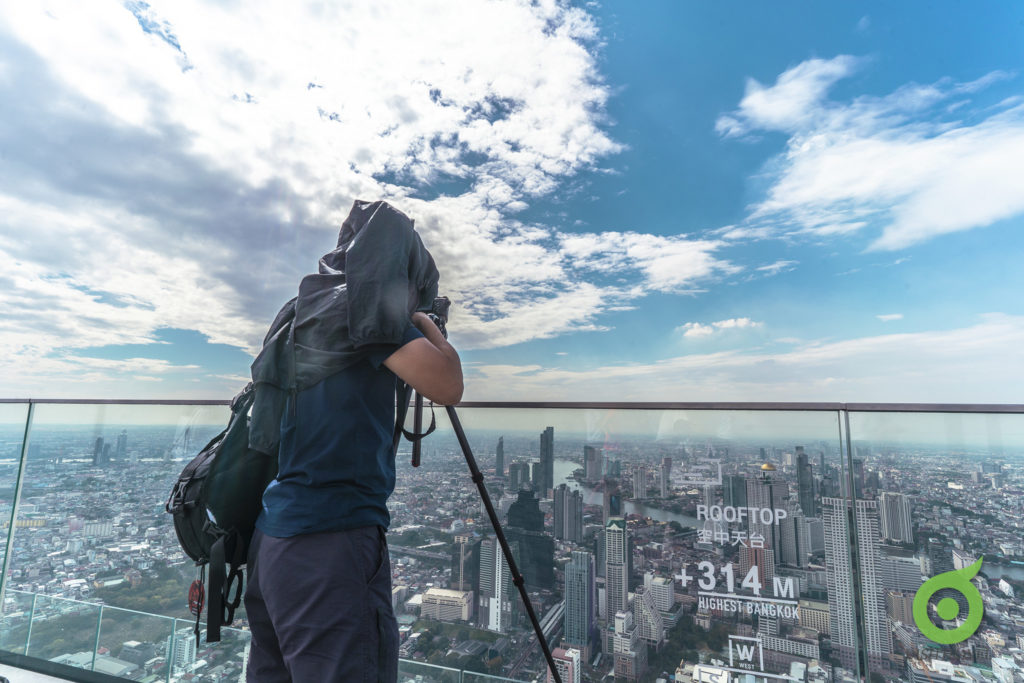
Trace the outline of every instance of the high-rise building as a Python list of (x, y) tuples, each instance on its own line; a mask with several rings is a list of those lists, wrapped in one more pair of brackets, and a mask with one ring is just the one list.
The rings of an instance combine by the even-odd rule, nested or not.
[(512, 462), (508, 468), (508, 477), (509, 481), (508, 488), (509, 492), (514, 493), (529, 486), (529, 464), (524, 462)]
[(540, 455), (541, 473), (540, 488), (539, 492), (541, 497), (547, 497), (549, 491), (554, 488), (554, 473), (553, 469), (554, 453), (554, 428), (549, 426), (540, 434)]
[(185, 628), (177, 630), (171, 638), (172, 642), (171, 666), (174, 673), (181, 673), (187, 670), (196, 662), (196, 655), (197, 641), (196, 636), (192, 628)]
[(421, 615), (426, 618), (446, 622), (468, 622), (473, 613), (474, 593), (467, 591), (444, 589), (435, 587), (427, 589), (422, 598)]
[(604, 473), (603, 458), (603, 450), (592, 446), (584, 445), (584, 475), (587, 480), (593, 482), (600, 480)]
[(804, 515), (799, 509), (791, 505), (787, 517), (778, 522), (778, 528), (780, 536), (781, 563), (795, 567), (804, 567), (808, 564), (809, 548), (809, 535)]
[(670, 578), (656, 576), (650, 572), (646, 572), (644, 576), (644, 585), (651, 594), (657, 609), (663, 614), (670, 613), (675, 611), (675, 595), (673, 582)]
[(636, 588), (633, 604), (634, 623), (636, 624), (639, 638), (656, 647), (664, 640), (665, 632), (664, 620), (655, 602), (653, 594), (644, 584)]
[[(520, 597), (513, 583), (509, 568), (496, 538), (486, 538), (481, 541), (480, 552), (480, 593), (478, 601), (479, 624), (482, 628), (505, 634), (515, 622), (519, 612)], [(519, 565), (518, 553), (519, 549), (518, 543), (510, 540), (509, 544), (515, 562)]]
[(554, 491), (553, 501), (554, 535), (556, 539), (566, 540), (575, 543), (581, 543), (583, 536), (583, 496), (578, 490), (569, 489), (566, 484), (561, 484)]
[(815, 496), (815, 482), (813, 476), (812, 466), (809, 459), (802, 446), (797, 446), (797, 475), (798, 503), (805, 517), (815, 517), (818, 513)]
[(629, 611), (620, 611), (614, 614), (614, 630), (611, 638), (612, 644), (611, 652), (614, 658), (614, 670), (616, 678), (621, 677), (628, 681), (639, 681), (646, 669), (647, 657), (647, 650), (646, 643), (640, 639), (637, 627), (633, 619), (633, 614)]
[(503, 436), (500, 436), (497, 443), (495, 451), (495, 471), (498, 476), (504, 476), (505, 470), (504, 455)]
[(825, 532), (826, 569), (832, 643), (844, 668), (852, 668), (856, 657), (855, 640), (856, 619), (855, 598), (852, 582), (852, 572), (857, 572), (860, 578), (864, 604), (862, 610), (865, 643), (869, 659), (880, 663), (892, 653), (892, 642), (887, 617), (880, 548), (878, 502), (873, 500), (857, 500), (853, 509), (857, 526), (857, 566), (853, 568), (850, 549), (849, 504), (844, 498), (826, 498), (822, 500)]
[(610, 518), (605, 527), (605, 582), (606, 588), (605, 597), (606, 603), (605, 612), (610, 618), (617, 613), (628, 609), (628, 559), (629, 547), (627, 526), (624, 518)]
[(645, 465), (636, 465), (634, 469), (632, 482), (634, 499), (643, 499), (647, 497), (646, 473), (647, 473)]
[[(747, 507), (773, 510), (780, 509), (788, 509), (786, 503), (789, 498), (788, 484), (782, 480), (774, 479), (772, 475), (775, 469), (770, 465), (765, 465), (768, 469), (763, 469), (761, 477), (746, 480), (746, 495)], [(749, 533), (751, 540), (758, 536), (763, 538), (764, 547), (773, 550), (775, 559), (781, 558), (781, 535), (776, 524), (766, 524), (761, 521), (760, 515), (752, 515), (749, 524)]]
[(913, 527), (910, 501), (909, 497), (903, 494), (890, 492), (884, 492), (879, 495), (880, 529), (881, 538), (899, 543), (913, 543)]
[(541, 497), (546, 497), (546, 491), (541, 490), (543, 482), (543, 461), (530, 461), (530, 486), (535, 491), (539, 491)]
[(564, 571), (565, 587), (564, 642), (567, 647), (578, 649), (582, 654), (584, 661), (589, 661), (595, 651), (596, 643), (596, 619), (597, 615), (595, 571), (594, 557), (591, 553), (584, 551), (573, 551)]
[(671, 491), (671, 471), (672, 461), (671, 457), (663, 457), (659, 471), (659, 494), (661, 498), (668, 498)]
[(614, 517), (619, 517), (623, 515), (623, 511), (621, 494), (617, 485), (613, 480), (605, 478), (603, 494), (603, 500), (602, 523), (607, 524), (608, 520)]
[(544, 531), (544, 513), (540, 510), (539, 501), (531, 489), (519, 490), (517, 499), (508, 509), (506, 536), (510, 543), (514, 541), (518, 542), (520, 557), (517, 561), (518, 566), (527, 583), (531, 588), (550, 589), (554, 587), (554, 539)]
[(746, 488), (746, 478), (741, 475), (726, 475), (723, 480), (723, 492), (724, 504), (731, 507), (742, 508), (747, 507)]
[[(562, 683), (581, 683), (582, 670), (581, 653), (578, 649), (572, 648), (555, 648), (552, 652), (552, 658)], [(551, 683), (555, 680), (553, 675), (548, 670), (547, 677), (547, 683)]]
[(101, 466), (105, 464), (103, 461), (104, 443), (104, 439), (101, 437), (97, 437), (95, 441), (92, 463), (93, 466)]
[(117, 461), (123, 462), (127, 460), (127, 432), (124, 428), (117, 437), (115, 453)]
[(473, 592), (475, 596), (479, 594), (480, 586), (479, 570), (480, 566), (480, 540), (472, 533), (455, 534), (452, 550), (452, 557), (450, 587), (456, 590)]

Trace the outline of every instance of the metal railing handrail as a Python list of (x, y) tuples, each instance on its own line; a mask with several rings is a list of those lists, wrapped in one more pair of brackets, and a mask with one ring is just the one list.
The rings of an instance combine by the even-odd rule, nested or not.
[[(828, 412), (832, 411), (865, 412), (1000, 414), (1024, 414), (1024, 404), (979, 403), (975, 404), (931, 403), (811, 402), (621, 402), (567, 401), (468, 401), (458, 404), (457, 408), (476, 409), (558, 409), (720, 411), (757, 411)], [(98, 405), (229, 406), (231, 400), (197, 399), (87, 399), (53, 398), (46, 399), (24, 398), (20, 399), (0, 398), (0, 404), (39, 405), (43, 404)]]

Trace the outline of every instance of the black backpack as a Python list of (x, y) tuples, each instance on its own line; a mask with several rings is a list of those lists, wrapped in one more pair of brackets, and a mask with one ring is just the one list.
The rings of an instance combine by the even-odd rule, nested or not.
[[(256, 396), (251, 382), (231, 402), (231, 415), (227, 428), (208, 443), (182, 471), (165, 506), (165, 511), (173, 515), (175, 530), (181, 547), (199, 568), (199, 577), (190, 589), (189, 606), (196, 618), (195, 632), (197, 637), (205, 593), (209, 595), (207, 614), (207, 642), (219, 642), (221, 625), (230, 625), (242, 598), (244, 566), (256, 519), (260, 511), (262, 492), (277, 473), (277, 458), (249, 447), (249, 411)], [(207, 564), (209, 568), (209, 587), (204, 589)]]

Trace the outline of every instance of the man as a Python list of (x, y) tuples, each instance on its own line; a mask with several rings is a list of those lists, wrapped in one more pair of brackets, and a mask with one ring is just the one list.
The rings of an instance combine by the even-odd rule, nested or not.
[(385, 502), (396, 484), (393, 446), (396, 376), (433, 402), (449, 406), (462, 399), (463, 381), (459, 356), (428, 316), (416, 308), (436, 294), (436, 270), (407, 217), (383, 202), (357, 202), (343, 228), (338, 249), (321, 259), (320, 273), (306, 277), (295, 302), (292, 355), (296, 389), (288, 394), (280, 417), (279, 475), (267, 488), (249, 553), (245, 605), (253, 635), (246, 680), (261, 683), (316, 683), (397, 680), (397, 626), (391, 605), (391, 575), (385, 535), (390, 519)]

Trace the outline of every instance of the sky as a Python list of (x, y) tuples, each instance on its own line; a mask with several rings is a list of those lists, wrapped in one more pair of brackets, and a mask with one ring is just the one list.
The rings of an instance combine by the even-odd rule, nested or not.
[(1023, 403), (1024, 251), (1024, 4), (998, 2), (979, 12), (965, 2), (703, 2), (585, 3), (439, 0), (410, 3), (41, 0), (0, 7), (0, 398), (227, 399), (239, 390), (274, 314), (333, 244), (353, 200), (385, 199), (413, 218), (441, 273), (441, 290), (454, 301), (448, 330), (464, 362), (467, 401), (756, 401)]

